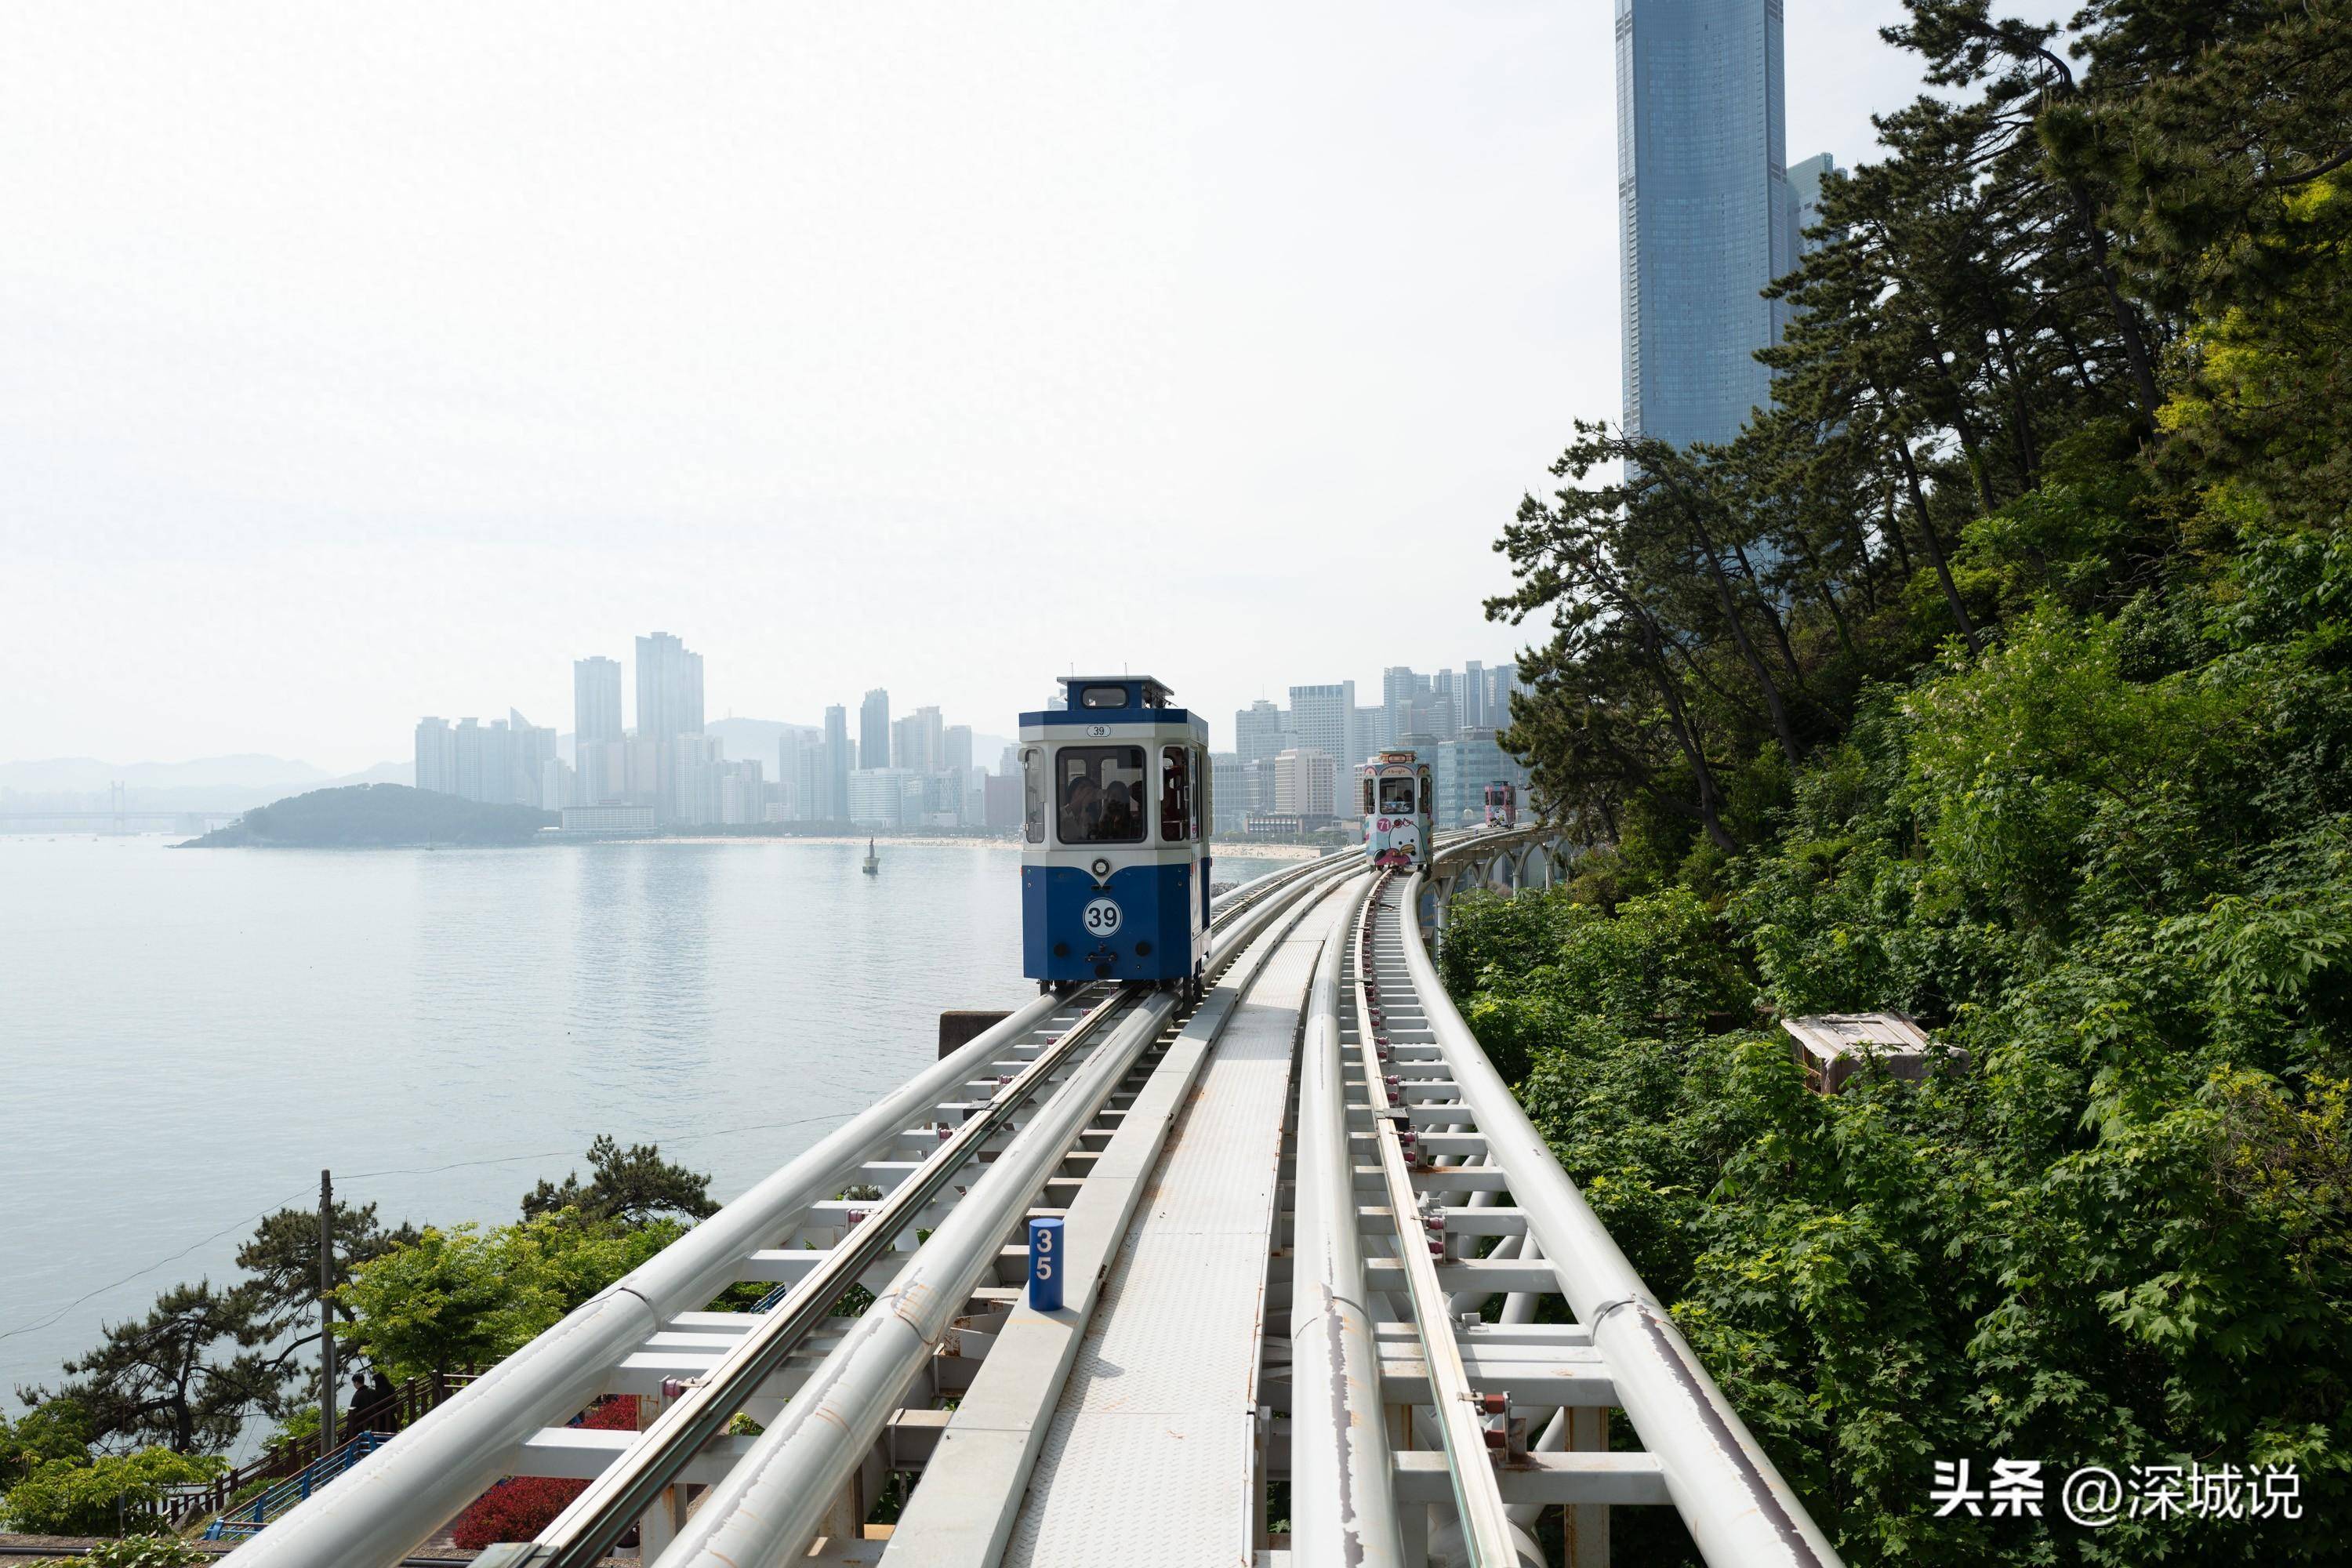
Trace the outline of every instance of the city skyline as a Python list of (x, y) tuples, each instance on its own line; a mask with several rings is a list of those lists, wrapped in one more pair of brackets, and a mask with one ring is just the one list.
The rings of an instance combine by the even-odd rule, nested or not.
[[(1052, 11), (734, 15), (686, 28), (587, 3), (548, 29), (512, 13), (451, 10), (440, 20), (156, 12), (128, 32), (71, 7), (26, 14), (0, 65), (0, 195), (17, 216), (0, 315), (0, 468), (13, 475), (0, 588), (0, 742), (13, 757), (137, 761), (267, 752), (350, 773), (386, 759), (421, 712), (567, 714), (570, 657), (623, 658), (649, 626), (682, 627), (712, 665), (709, 712), (815, 718), (877, 684), (985, 725), (1074, 663), (1154, 670), (1213, 715), (1314, 681), (1516, 651), (1479, 609), (1509, 578), (1488, 547), (1581, 417), (1619, 408), (1610, 16), (1510, 3), (1459, 14), (1374, 4), (1347, 14), (1348, 69), (1327, 69), (1334, 18), (1316, 13)], [(1866, 156), (1870, 110), (1900, 103), (1916, 72), (1874, 35), (1901, 7), (1827, 1), (1788, 16), (1790, 145)], [(1153, 592), (1186, 616), (1181, 646), (1147, 616), (1073, 620), (1043, 603), (1117, 604), (1137, 579), (1127, 555), (1077, 543), (1181, 538)], [(403, 83), (444, 81), (436, 113), (418, 119)], [(1402, 550), (1413, 558), (1412, 599), (1390, 596)]]

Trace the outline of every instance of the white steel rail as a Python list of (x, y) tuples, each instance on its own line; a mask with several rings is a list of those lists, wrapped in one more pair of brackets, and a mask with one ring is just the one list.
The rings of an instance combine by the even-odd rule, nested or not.
[[(1456, 1289), (1482, 1299), (1496, 1293), (1560, 1293), (1577, 1320), (1575, 1329), (1535, 1337), (1541, 1325), (1507, 1323), (1469, 1329), (1467, 1366), (1559, 1409), (1612, 1402), (1626, 1412), (1648, 1453), (1530, 1453), (1504, 1474), (1506, 1501), (1659, 1501), (1654, 1484), (1678, 1510), (1702, 1556), (1713, 1567), (1840, 1568), (1840, 1558), (1556, 1160), (1448, 997), (1419, 935), (1418, 907), (1423, 879), (1417, 872), (1404, 883), (1398, 921), (1403, 986), (1425, 1023), (1429, 1044), (1412, 1049), (1427, 1078), (1398, 1086), (1416, 1123), (1466, 1129), (1421, 1139), (1434, 1152), (1485, 1157), (1486, 1165), (1452, 1167), (1423, 1182), (1434, 1191), (1507, 1191), (1512, 1205), (1444, 1209), (1448, 1225), (1522, 1237), (1517, 1258), (1465, 1258), (1439, 1270)], [(1426, 1459), (1399, 1454), (1399, 1498), (1436, 1499)], [(1383, 1372), (1423, 1390), (1441, 1384), (1438, 1357), (1420, 1367), (1399, 1362), (1383, 1344)], [(1532, 1386), (1543, 1355), (1589, 1347), (1593, 1363), (1570, 1363), (1545, 1380), (1548, 1395)], [(1433, 862), (1480, 850), (1476, 841), (1440, 850)], [(1539, 1347), (1534, 1364), (1512, 1349), (1530, 1342)], [(1373, 1268), (1375, 1289), (1388, 1271)]]
[(685, 1391), (619, 1461), (595, 1479), (536, 1539), (541, 1549), (528, 1560), (554, 1568), (592, 1568), (709, 1439), (719, 1436), (773, 1370), (824, 1320), (835, 1304), (957, 1173), (1070, 1058), (1133, 999), (1124, 989), (1107, 995), (1017, 1074), (980, 1113), (955, 1130), (915, 1175), (887, 1194), (845, 1238), (710, 1370)]
[(1339, 983), (1349, 940), (1360, 927), (1360, 895), (1341, 912), (1318, 959), (1301, 1047), (1297, 1128), (1294, 1269), (1291, 1317), (1291, 1562), (1295, 1568), (1401, 1568), (1403, 1548), (1391, 1479), (1391, 1460), (1381, 1409), (1381, 1363), (1370, 1311), (1348, 1119), (1347, 1077), (1341, 1044)]
[(1371, 1117), (1373, 1144), (1394, 1233), (1410, 1317), (1423, 1356), (1468, 1568), (1513, 1568), (1519, 1559), (1486, 1446), (1478, 1394), (1472, 1389), (1455, 1336), (1455, 1324), (1433, 1258), (1446, 1255), (1443, 1211), (1425, 1218), (1412, 1178), (1420, 1138), (1403, 1101), (1402, 1078), (1388, 1073), (1389, 1042), (1377, 989), (1373, 985), (1375, 926), (1384, 913), (1398, 921), (1412, 910), (1419, 879), (1405, 883), (1402, 900), (1391, 872), (1378, 879), (1357, 921), (1358, 959), (1352, 990), (1358, 1025), (1358, 1052)]
[(715, 1489), (658, 1561), (660, 1568), (773, 1568), (804, 1554), (840, 1491), (875, 1443), (903, 1390), (935, 1348), (997, 1254), (1005, 1237), (1108, 1095), (1176, 1010), (1174, 995), (1160, 992), (1130, 1009), (1110, 1038), (995, 1161), (868, 1310), (859, 1317), (808, 1384)]

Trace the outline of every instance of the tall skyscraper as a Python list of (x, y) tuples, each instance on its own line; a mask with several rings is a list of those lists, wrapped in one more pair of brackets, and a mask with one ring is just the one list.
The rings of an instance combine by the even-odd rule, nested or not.
[(621, 797), (625, 792), (611, 765), (614, 744), (624, 740), (622, 681), (622, 668), (619, 661), (599, 656), (574, 660), (574, 759), (576, 774), (573, 789), (578, 804), (593, 805)]
[(891, 765), (889, 703), (887, 689), (875, 689), (866, 693), (862, 705), (857, 768), (864, 770), (886, 768)]
[(665, 632), (636, 638), (636, 707), (638, 740), (660, 743), (682, 735), (699, 735), (704, 728), (703, 658), (687, 649), (680, 639)]
[(841, 821), (847, 818), (848, 776), (854, 766), (846, 728), (846, 710), (843, 705), (830, 705), (824, 710), (824, 765), (827, 779), (818, 820)]
[(1779, 337), (1787, 306), (1762, 299), (1759, 290), (1795, 266), (1797, 210), (1786, 179), (1782, 0), (1616, 0), (1618, 130), (1623, 330), (1623, 425), (1628, 435), (1674, 443), (1727, 442), (1771, 395), (1770, 374), (1752, 356)]

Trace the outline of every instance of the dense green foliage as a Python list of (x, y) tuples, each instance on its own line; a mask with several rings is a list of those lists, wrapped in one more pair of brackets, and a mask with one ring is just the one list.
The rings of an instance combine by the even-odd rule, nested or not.
[(338, 1336), (397, 1379), (496, 1363), (673, 1241), (685, 1228), (673, 1218), (637, 1224), (588, 1220), (575, 1209), (487, 1230), (469, 1225), (424, 1229), (415, 1241), (362, 1267), (341, 1295), (355, 1312), (352, 1322), (337, 1324)]
[(553, 814), (524, 805), (480, 804), (452, 795), (388, 783), (317, 790), (247, 812), (237, 823), (193, 839), (190, 847), (373, 847), (425, 845), (496, 845), (530, 842), (557, 821)]
[[(2352, 8), (2337, 0), (2100, 0), (2065, 39), (1967, 0), (1913, 0), (1906, 43), (1949, 91), (1885, 119), (1889, 155), (1827, 192), (1825, 244), (1783, 288), (1805, 312), (1775, 351), (1783, 400), (1727, 448), (1675, 451), (1580, 425), (1552, 499), (1528, 501), (1503, 541), (1521, 584), (1494, 613), (1549, 622), (1510, 731), (1547, 807), (1592, 846), (1572, 887), (1547, 896), (1462, 905), (1444, 959), (1449, 984), (1565, 1162), (1850, 1561), (1965, 1563), (2338, 1561), (2330, 1521), (2352, 1497)], [(2063, 1521), (1934, 1516), (1934, 1460), (2107, 1465), (2296, 1466), (2304, 1520), (2138, 1519), (2091, 1532)], [(1868, 1074), (1834, 1100), (1808, 1093), (1769, 1014), (1902, 1008), (1971, 1056), (1920, 1086)]]

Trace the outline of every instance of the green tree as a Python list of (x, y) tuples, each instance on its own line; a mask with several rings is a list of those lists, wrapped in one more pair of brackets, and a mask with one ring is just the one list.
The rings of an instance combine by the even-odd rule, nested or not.
[(492, 1364), (561, 1321), (563, 1316), (646, 1261), (684, 1232), (677, 1221), (658, 1219), (637, 1225), (592, 1220), (569, 1209), (486, 1232), (471, 1226), (426, 1229), (358, 1268), (341, 1294), (354, 1321), (336, 1324), (337, 1335), (395, 1377), (446, 1373), (466, 1366)]
[(593, 1177), (583, 1187), (575, 1170), (560, 1184), (542, 1180), (522, 1200), (521, 1210), (526, 1220), (572, 1210), (590, 1224), (612, 1221), (638, 1226), (665, 1216), (700, 1219), (716, 1212), (719, 1206), (709, 1195), (709, 1176), (662, 1160), (656, 1144), (636, 1144), (623, 1150), (610, 1135), (598, 1135), (587, 1152)]
[(86, 1460), (91, 1431), (87, 1414), (71, 1399), (59, 1397), (35, 1404), (13, 1423), (0, 1412), (0, 1491), (5, 1491), (39, 1465), (52, 1460)]
[[(159, 1438), (177, 1454), (224, 1448), (235, 1438), (250, 1409), (273, 1398), (280, 1376), (266, 1356), (243, 1347), (253, 1328), (249, 1307), (234, 1290), (221, 1291), (206, 1280), (165, 1290), (144, 1318), (105, 1327), (100, 1345), (65, 1365), (66, 1378), (56, 1393), (79, 1406), (89, 1423), (92, 1441), (105, 1446)], [(37, 1405), (52, 1397), (47, 1389), (25, 1389), (19, 1394)]]
[(357, 1268), (339, 1296), (352, 1310), (353, 1321), (335, 1323), (337, 1335), (397, 1379), (449, 1373), (469, 1365), (491, 1363), (530, 1337), (522, 1325), (550, 1319), (552, 1304), (539, 1280), (509, 1273), (497, 1238), (469, 1224), (445, 1229), (428, 1226), (414, 1240)]

